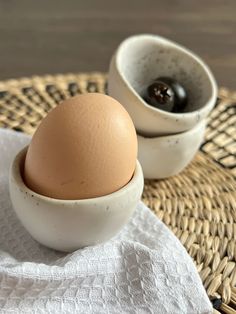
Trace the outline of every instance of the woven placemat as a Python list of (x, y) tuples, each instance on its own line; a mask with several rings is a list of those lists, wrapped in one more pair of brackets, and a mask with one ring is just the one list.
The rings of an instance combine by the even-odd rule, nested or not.
[[(180, 240), (194, 260), (206, 290), (216, 309), (223, 313), (236, 313), (236, 199), (236, 185), (235, 181), (236, 169), (236, 92), (231, 92), (222, 88), (219, 92), (219, 100), (210, 116), (204, 143), (193, 161), (181, 174), (165, 180), (152, 180), (146, 181), (143, 196), (143, 200), (156, 214), (159, 218), (165, 222)], [(41, 120), (51, 108), (55, 106), (63, 100), (78, 93), (91, 92), (106, 92), (106, 75), (101, 73), (73, 74), (26, 78), (0, 82), (0, 127), (8, 128), (32, 134)]]

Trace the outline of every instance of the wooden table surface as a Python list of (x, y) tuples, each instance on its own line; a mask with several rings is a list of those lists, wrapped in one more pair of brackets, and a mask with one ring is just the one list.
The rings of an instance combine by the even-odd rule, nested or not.
[(28, 0), (0, 0), (0, 79), (13, 78), (37, 74), (77, 72), (82, 71), (107, 71), (110, 58), (120, 41), (130, 35), (140, 33), (153, 33), (168, 37), (188, 47), (200, 55), (209, 65), (213, 71), (220, 85), (236, 89), (236, 1), (210, 0), (203, 1), (173, 0), (158, 1), (154, 0), (121, 0), (117, 1), (111, 0), (87, 1), (77, 0), (42, 0), (38, 1)]

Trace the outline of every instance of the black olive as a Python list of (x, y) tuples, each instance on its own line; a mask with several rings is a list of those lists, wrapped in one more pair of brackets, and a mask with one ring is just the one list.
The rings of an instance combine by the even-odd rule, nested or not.
[(187, 105), (188, 99), (186, 91), (182, 85), (176, 80), (169, 77), (159, 77), (152, 82), (145, 90), (142, 96), (146, 102), (152, 106), (165, 111), (179, 113), (183, 112)]
[(172, 111), (174, 107), (175, 97), (173, 89), (167, 84), (166, 83), (161, 81), (162, 80), (156, 80), (148, 86), (143, 94), (143, 97), (146, 102), (152, 106), (159, 109), (171, 112)]
[(176, 80), (172, 78), (168, 77), (162, 77), (158, 78), (154, 81), (161, 81), (165, 83), (170, 86), (173, 90), (175, 95), (175, 98), (173, 112), (179, 113), (184, 111), (185, 108), (187, 104), (188, 99), (186, 91), (184, 87)]

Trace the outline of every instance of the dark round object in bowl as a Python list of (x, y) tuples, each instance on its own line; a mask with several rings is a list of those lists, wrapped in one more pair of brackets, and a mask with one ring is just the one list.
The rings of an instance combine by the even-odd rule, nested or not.
[(172, 111), (174, 107), (175, 97), (173, 89), (170, 86), (164, 82), (160, 80), (156, 80), (148, 86), (145, 91), (143, 97), (146, 102), (152, 106), (157, 108), (163, 110), (171, 112)]
[(161, 77), (155, 79), (145, 90), (143, 94), (143, 99), (150, 105), (156, 108), (169, 112), (182, 113), (186, 107), (188, 99), (186, 91), (184, 87), (176, 80), (172, 78), (168, 77)]
[(187, 104), (188, 99), (186, 91), (184, 87), (176, 80), (172, 78), (168, 77), (162, 77), (158, 78), (154, 81), (161, 81), (170, 86), (174, 92), (175, 98), (174, 103), (174, 107), (172, 111), (172, 112), (179, 113), (183, 112)]

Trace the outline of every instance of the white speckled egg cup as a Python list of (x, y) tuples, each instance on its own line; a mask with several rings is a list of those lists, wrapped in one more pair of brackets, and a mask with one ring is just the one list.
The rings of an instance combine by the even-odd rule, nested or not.
[(177, 174), (183, 170), (188, 165), (195, 155), (199, 148), (203, 140), (205, 131), (206, 121), (203, 120), (190, 130), (185, 132), (173, 135), (149, 138), (138, 135), (138, 158), (142, 166), (145, 179), (159, 179), (169, 177)]
[[(108, 91), (110, 95), (119, 101), (126, 108), (134, 122), (137, 131), (147, 136), (154, 136), (175, 134), (189, 130), (206, 118), (216, 102), (217, 94), (217, 88), (215, 80), (207, 65), (196, 55), (189, 50), (181, 46), (176, 43), (156, 35), (137, 35), (128, 38), (122, 42), (112, 58), (109, 71), (108, 84)], [(184, 113), (172, 113), (157, 109), (147, 104), (141, 96), (145, 88), (156, 78), (166, 76), (176, 79), (185, 88), (188, 95), (188, 104)]]
[(143, 188), (143, 177), (142, 168), (137, 160), (135, 172), (129, 183), (121, 189), (111, 194), (96, 198), (77, 200), (62, 200), (50, 198), (36, 193), (28, 188), (23, 181), (21, 173), (24, 163), (27, 147), (19, 152), (12, 163), (9, 182), (11, 199), (15, 212), (26, 229), (32, 236), (36, 240), (44, 245), (57, 250), (70, 252), (86, 246), (94, 245), (105, 241), (116, 235), (128, 221), (140, 200)]

